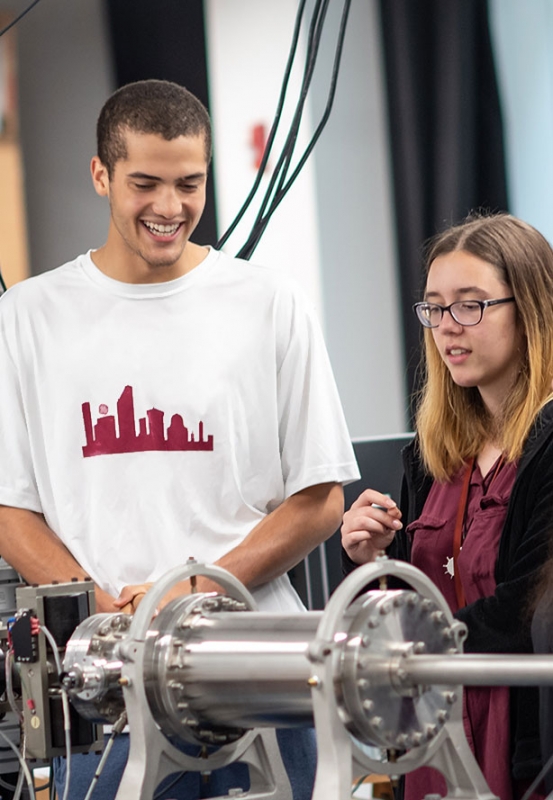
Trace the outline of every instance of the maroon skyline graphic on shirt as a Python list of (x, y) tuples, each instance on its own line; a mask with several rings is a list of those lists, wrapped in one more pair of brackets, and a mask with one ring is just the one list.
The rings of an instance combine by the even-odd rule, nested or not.
[(82, 447), (84, 457), (101, 455), (151, 451), (213, 451), (213, 436), (209, 435), (204, 439), (203, 420), (198, 423), (198, 438), (185, 427), (181, 414), (173, 414), (165, 435), (164, 418), (165, 412), (155, 408), (148, 409), (145, 417), (139, 417), (137, 434), (134, 407), (133, 388), (127, 384), (117, 402), (117, 421), (115, 415), (107, 415), (108, 407), (104, 403), (99, 406), (100, 415), (93, 425), (90, 402), (82, 403), (82, 410), (86, 439), (86, 445)]

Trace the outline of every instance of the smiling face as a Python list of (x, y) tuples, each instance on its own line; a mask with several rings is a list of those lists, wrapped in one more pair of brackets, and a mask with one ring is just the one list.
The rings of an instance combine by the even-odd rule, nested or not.
[(93, 259), (102, 271), (115, 279), (132, 283), (162, 282), (177, 278), (194, 268), (205, 256), (205, 249), (188, 242), (200, 219), (204, 209), (208, 165), (206, 159), (204, 138), (183, 136), (168, 140), (157, 134), (144, 134), (128, 130), (125, 135), (127, 157), (117, 161), (110, 181), (107, 169), (97, 157), (92, 158), (91, 169), (93, 183), (98, 194), (109, 198), (111, 212), (109, 233), (106, 245), (93, 253)]
[[(461, 387), (477, 387), (484, 402), (493, 415), (497, 412), (514, 383), (521, 364), (523, 349), (523, 335), (518, 321), (515, 302), (486, 307), (481, 321), (478, 325), (467, 327), (456, 322), (448, 311), (444, 314), (439, 326), (431, 331), (436, 347), (454, 382)], [(438, 256), (431, 264), (426, 285), (425, 300), (445, 306), (460, 300), (485, 300), (498, 299), (511, 296), (511, 289), (502, 279), (500, 271), (493, 265), (464, 251), (460, 250)]]

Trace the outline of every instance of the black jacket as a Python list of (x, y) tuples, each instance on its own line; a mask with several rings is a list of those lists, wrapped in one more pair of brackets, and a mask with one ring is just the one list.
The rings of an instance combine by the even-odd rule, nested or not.
[[(502, 653), (532, 653), (529, 600), (538, 570), (548, 558), (550, 538), (553, 532), (553, 401), (540, 413), (527, 440), (517, 471), (500, 540), (495, 570), (496, 590), (493, 596), (483, 598), (458, 611), (455, 616), (467, 624), (469, 634), (464, 647), (465, 652)], [(513, 766), (514, 779), (533, 777), (540, 769), (538, 689), (533, 687), (511, 687), (511, 726)], [(410, 561), (410, 542), (404, 527), (420, 516), (433, 481), (420, 463), (416, 439), (403, 450), (404, 475), (399, 506), (402, 512), (404, 528), (397, 535), (387, 551), (390, 557)], [(350, 572), (356, 566), (343, 551), (344, 572)]]

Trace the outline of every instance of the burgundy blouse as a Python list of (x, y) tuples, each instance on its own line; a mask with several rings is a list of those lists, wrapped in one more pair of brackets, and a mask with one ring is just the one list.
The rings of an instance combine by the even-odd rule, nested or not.
[[(499, 459), (484, 478), (476, 464), (472, 472), (463, 528), (463, 541), (457, 564), (467, 604), (493, 594), (496, 586), (494, 573), (500, 537), (506, 515), (510, 493), (515, 480), (517, 467), (516, 463), (500, 464)], [(522, 794), (521, 787), (514, 786), (511, 777), (509, 714), (509, 687), (467, 687), (463, 694), (463, 713), (465, 730), (469, 743), (493, 793), (503, 800), (512, 800)], [(407, 532), (412, 538), (412, 563), (430, 577), (443, 594), (453, 613), (459, 609), (453, 577), (453, 543), (455, 522), (466, 468), (463, 468), (450, 483), (434, 482), (420, 518), (407, 526)], [(422, 768), (406, 776), (406, 800), (418, 800), (428, 793), (447, 794), (445, 781), (439, 773), (428, 768)]]
[[(499, 541), (505, 519), (509, 497), (515, 479), (517, 467), (515, 463), (503, 464), (498, 471), (495, 463), (484, 478), (477, 464), (473, 469), (463, 527), (464, 539), (458, 561), (458, 566), (467, 604), (493, 594), (496, 587), (494, 573)], [(434, 482), (424, 506), (421, 517), (406, 528), (412, 539), (412, 563), (428, 575), (444, 595), (453, 613), (458, 610), (453, 573), (453, 541), (455, 521), (465, 472), (465, 467), (448, 483)]]

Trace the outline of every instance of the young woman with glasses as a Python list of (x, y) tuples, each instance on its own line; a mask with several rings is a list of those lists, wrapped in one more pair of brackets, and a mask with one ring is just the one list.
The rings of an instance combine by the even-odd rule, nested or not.
[[(427, 247), (425, 299), (413, 307), (424, 330), (423, 381), (416, 418), (416, 437), (404, 452), (404, 478), (399, 505), (376, 490), (366, 489), (343, 517), (342, 536), (346, 572), (371, 560), (384, 548), (391, 557), (407, 560), (424, 571), (440, 588), (456, 617), (468, 625), (465, 652), (507, 653), (532, 652), (527, 606), (540, 567), (546, 559), (553, 520), (553, 249), (536, 229), (508, 214), (472, 217), (437, 236)], [(538, 688), (470, 687), (463, 694), (466, 733), (492, 792), (503, 800), (518, 800), (539, 770)], [(446, 793), (446, 783), (438, 773), (425, 767), (405, 777), (406, 800), (418, 800), (429, 793)]]

